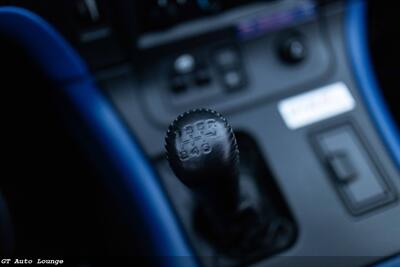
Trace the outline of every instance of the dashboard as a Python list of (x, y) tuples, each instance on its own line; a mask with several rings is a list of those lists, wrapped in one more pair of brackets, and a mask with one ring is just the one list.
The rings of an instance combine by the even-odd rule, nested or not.
[[(212, 14), (219, 14), (235, 8), (239, 8), (241, 6), (250, 4), (251, 1), (185, 1), (151, 1), (147, 2), (140, 2), (136, 3), (136, 15), (139, 26), (139, 32), (141, 33), (155, 31), (160, 31), (167, 28), (170, 28), (176, 25), (184, 22), (206, 17), (207, 16), (212, 16)], [(262, 1), (252, 1), (253, 2), (264, 2)]]
[[(19, 99), (22, 87), (43, 88), (40, 94), (33, 90), (21, 100), (17, 110), (9, 113), (10, 121), (19, 124), (10, 134), (9, 140), (30, 140), (20, 146), (36, 153), (20, 161), (18, 156), (9, 160), (18, 166), (7, 172), (15, 173), (0, 184), (4, 205), (0, 229), (2, 258), (41, 257), (64, 259), (69, 264), (85, 264), (96, 266), (105, 262), (166, 266), (232, 267), (237, 266), (362, 266), (399, 267), (400, 239), (400, 208), (398, 204), (400, 185), (400, 142), (395, 87), (398, 72), (397, 31), (394, 10), (377, 1), (257, 0), (184, 0), (114, 1), (98, 0), (42, 1), (7, 1), (0, 5), (0, 37), (3, 38), (4, 80), (13, 85), (6, 98)], [(25, 133), (27, 129), (39, 129), (24, 137), (14, 133)], [(29, 162), (29, 168), (15, 172), (23, 162)], [(57, 221), (47, 219), (46, 213), (59, 216)], [(34, 219), (36, 210), (44, 217), (40, 220)], [(43, 176), (33, 181), (20, 177)], [(48, 117), (49, 121), (36, 121)]]

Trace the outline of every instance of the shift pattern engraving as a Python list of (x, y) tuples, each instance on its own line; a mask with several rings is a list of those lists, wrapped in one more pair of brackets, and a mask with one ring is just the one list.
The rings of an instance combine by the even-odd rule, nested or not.
[(190, 159), (204, 155), (210, 154), (212, 152), (212, 148), (209, 142), (209, 140), (218, 136), (218, 125), (216, 119), (209, 119), (207, 120), (199, 120), (194, 123), (185, 125), (182, 130), (175, 133), (180, 140), (178, 150), (179, 159), (182, 161), (186, 161)]

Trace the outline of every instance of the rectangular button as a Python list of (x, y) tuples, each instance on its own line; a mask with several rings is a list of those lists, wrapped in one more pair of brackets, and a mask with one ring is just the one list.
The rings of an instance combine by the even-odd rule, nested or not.
[(330, 168), (337, 179), (337, 181), (343, 183), (347, 183), (353, 180), (357, 177), (358, 174), (356, 168), (351, 160), (351, 158), (347, 153), (341, 152), (337, 152), (337, 153), (330, 155), (327, 159)]
[(351, 125), (342, 125), (341, 127), (335, 128), (319, 134), (316, 137), (318, 146), (324, 162), (328, 167), (335, 180), (335, 185), (346, 200), (351, 210), (355, 213), (359, 213), (392, 200), (394, 196), (384, 179), (382, 174), (373, 160), (369, 152)]

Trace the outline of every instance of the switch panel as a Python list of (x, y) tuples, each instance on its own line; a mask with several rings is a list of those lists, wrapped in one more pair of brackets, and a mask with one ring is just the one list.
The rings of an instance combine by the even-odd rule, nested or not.
[(315, 134), (316, 147), (323, 163), (326, 167), (332, 177), (333, 183), (344, 200), (348, 208), (353, 214), (358, 215), (395, 200), (395, 195), (384, 176), (383, 170), (381, 169), (373, 155), (356, 132), (353, 126), (346, 124), (335, 128)]

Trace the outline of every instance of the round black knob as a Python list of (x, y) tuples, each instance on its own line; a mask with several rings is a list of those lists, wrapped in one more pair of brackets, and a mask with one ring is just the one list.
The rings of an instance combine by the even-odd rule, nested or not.
[(285, 37), (281, 42), (279, 46), (279, 54), (282, 60), (287, 63), (291, 64), (298, 63), (304, 60), (306, 56), (307, 53), (303, 38), (298, 34), (292, 34), (290, 35)]
[(211, 109), (197, 109), (182, 114), (171, 124), (167, 132), (166, 139), (166, 151), (168, 160), (173, 171), (177, 177), (197, 195), (206, 207), (218, 212), (231, 212), (237, 209), (238, 203), (238, 171), (239, 153), (235, 136), (231, 127), (223, 116)]

